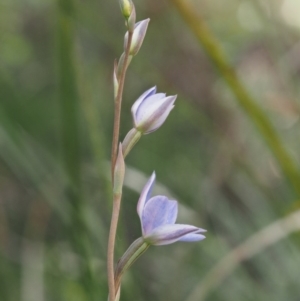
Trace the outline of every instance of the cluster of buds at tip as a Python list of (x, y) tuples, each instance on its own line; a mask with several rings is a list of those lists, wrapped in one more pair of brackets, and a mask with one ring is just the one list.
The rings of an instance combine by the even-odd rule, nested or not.
[(121, 11), (126, 21), (126, 24), (128, 28), (128, 30), (132, 32), (134, 28), (134, 26), (136, 19), (136, 14), (135, 7), (132, 1), (130, 0), (119, 0)]

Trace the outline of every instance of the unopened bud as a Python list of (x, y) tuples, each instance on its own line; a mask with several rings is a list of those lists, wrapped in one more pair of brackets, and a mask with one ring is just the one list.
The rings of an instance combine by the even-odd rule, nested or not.
[[(129, 54), (133, 56), (137, 54), (139, 50), (140, 49), (144, 39), (150, 19), (146, 19), (136, 23), (134, 27), (130, 48), (130, 50)], [(128, 31), (125, 35), (124, 42), (124, 48), (126, 51), (128, 40)]]
[(114, 185), (113, 190), (114, 194), (121, 194), (122, 192), (123, 183), (124, 179), (125, 171), (125, 164), (122, 149), (122, 145), (120, 142), (119, 147), (118, 154), (115, 165), (114, 170)]
[[(116, 75), (117, 73), (117, 78), (120, 78), (120, 76), (122, 72), (123, 68), (125, 68), (125, 53), (122, 53), (121, 57), (120, 58), (118, 63), (117, 70)], [(132, 59), (132, 55), (129, 55), (128, 57), (126, 69), (128, 67)]]
[(131, 14), (132, 11), (134, 6), (133, 2), (130, 0), (119, 0), (121, 11), (123, 15), (127, 20)]
[(119, 85), (118, 79), (117, 76), (117, 71), (118, 65), (116, 61), (115, 60), (114, 67), (113, 79), (114, 89), (114, 98), (116, 99), (118, 93)]
[(127, 21), (127, 27), (129, 32), (133, 32), (134, 30), (136, 19), (136, 12), (135, 7), (134, 5), (131, 13), (130, 16)]

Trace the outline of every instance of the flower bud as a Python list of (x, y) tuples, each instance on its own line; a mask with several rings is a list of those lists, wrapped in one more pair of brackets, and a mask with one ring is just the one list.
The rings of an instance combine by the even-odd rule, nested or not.
[(118, 66), (116, 61), (115, 60), (114, 67), (113, 79), (114, 91), (114, 98), (116, 99), (119, 87), (119, 84), (117, 76), (117, 68)]
[(121, 194), (122, 192), (123, 183), (124, 179), (125, 171), (125, 164), (122, 149), (122, 145), (120, 142), (119, 147), (118, 154), (115, 165), (114, 170), (114, 184), (113, 191), (115, 195), (117, 194)]
[[(119, 79), (123, 69), (125, 66), (124, 67), (125, 61), (125, 53), (123, 52), (119, 60), (116, 73), (118, 79)], [(127, 65), (126, 68), (128, 67), (132, 59), (132, 57), (130, 54), (127, 61)]]
[(127, 21), (127, 27), (129, 32), (133, 32), (134, 30), (134, 28), (136, 20), (136, 13), (134, 5), (131, 13), (130, 16)]
[(130, 0), (121, 0), (119, 1), (120, 5), (121, 11), (123, 15), (127, 20), (131, 14), (132, 11), (134, 6), (133, 2)]
[[(131, 42), (129, 54), (133, 56), (137, 54), (139, 50), (140, 49), (144, 39), (150, 19), (147, 19), (136, 23), (134, 27), (134, 29)], [(124, 48), (126, 51), (128, 40), (128, 31), (125, 35), (124, 42)]]
[(164, 122), (173, 108), (177, 96), (168, 96), (164, 93), (156, 93), (156, 87), (153, 87), (142, 94), (136, 101), (133, 105), (131, 110), (134, 124), (134, 127), (143, 134), (147, 134), (152, 132), (158, 129)]

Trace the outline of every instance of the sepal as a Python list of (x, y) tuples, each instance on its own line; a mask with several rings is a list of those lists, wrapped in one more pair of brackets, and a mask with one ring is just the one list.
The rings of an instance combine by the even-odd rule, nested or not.
[(117, 289), (119, 288), (122, 276), (139, 257), (148, 249), (149, 245), (142, 237), (140, 237), (131, 244), (127, 250), (120, 259), (117, 264), (117, 265), (115, 273), (115, 288)]

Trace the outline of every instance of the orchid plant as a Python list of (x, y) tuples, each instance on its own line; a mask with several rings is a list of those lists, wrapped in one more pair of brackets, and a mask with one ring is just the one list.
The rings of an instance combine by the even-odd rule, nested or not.
[(131, 0), (120, 0), (121, 11), (125, 19), (125, 23), (128, 31), (125, 35), (124, 42), (124, 52), (117, 63), (115, 63), (113, 80), (114, 84), (115, 104), (114, 128), (112, 148), (111, 165), (113, 188), (113, 209), (109, 236), (107, 258), (107, 264), (109, 291), (109, 301), (118, 301), (120, 297), (120, 285), (123, 274), (139, 256), (143, 254), (151, 245), (157, 246), (171, 244), (178, 241), (190, 242), (201, 241), (206, 237), (202, 234), (205, 230), (191, 225), (181, 224), (176, 224), (178, 209), (178, 203), (174, 200), (170, 200), (165, 196), (157, 196), (151, 197), (152, 189), (154, 185), (156, 176), (154, 171), (143, 189), (137, 204), (137, 211), (141, 224), (141, 237), (134, 241), (120, 259), (115, 268), (114, 259), (115, 238), (117, 230), (125, 171), (125, 164), (124, 159), (142, 136), (153, 132), (160, 128), (167, 118), (174, 106), (177, 95), (168, 96), (164, 93), (156, 93), (156, 87), (151, 88), (143, 93), (134, 103), (131, 110), (133, 121), (133, 127), (127, 134), (122, 143), (119, 142), (119, 138), (121, 107), (126, 71), (133, 58), (141, 48), (149, 23), (149, 19), (143, 20), (136, 23), (136, 13), (134, 5)]

